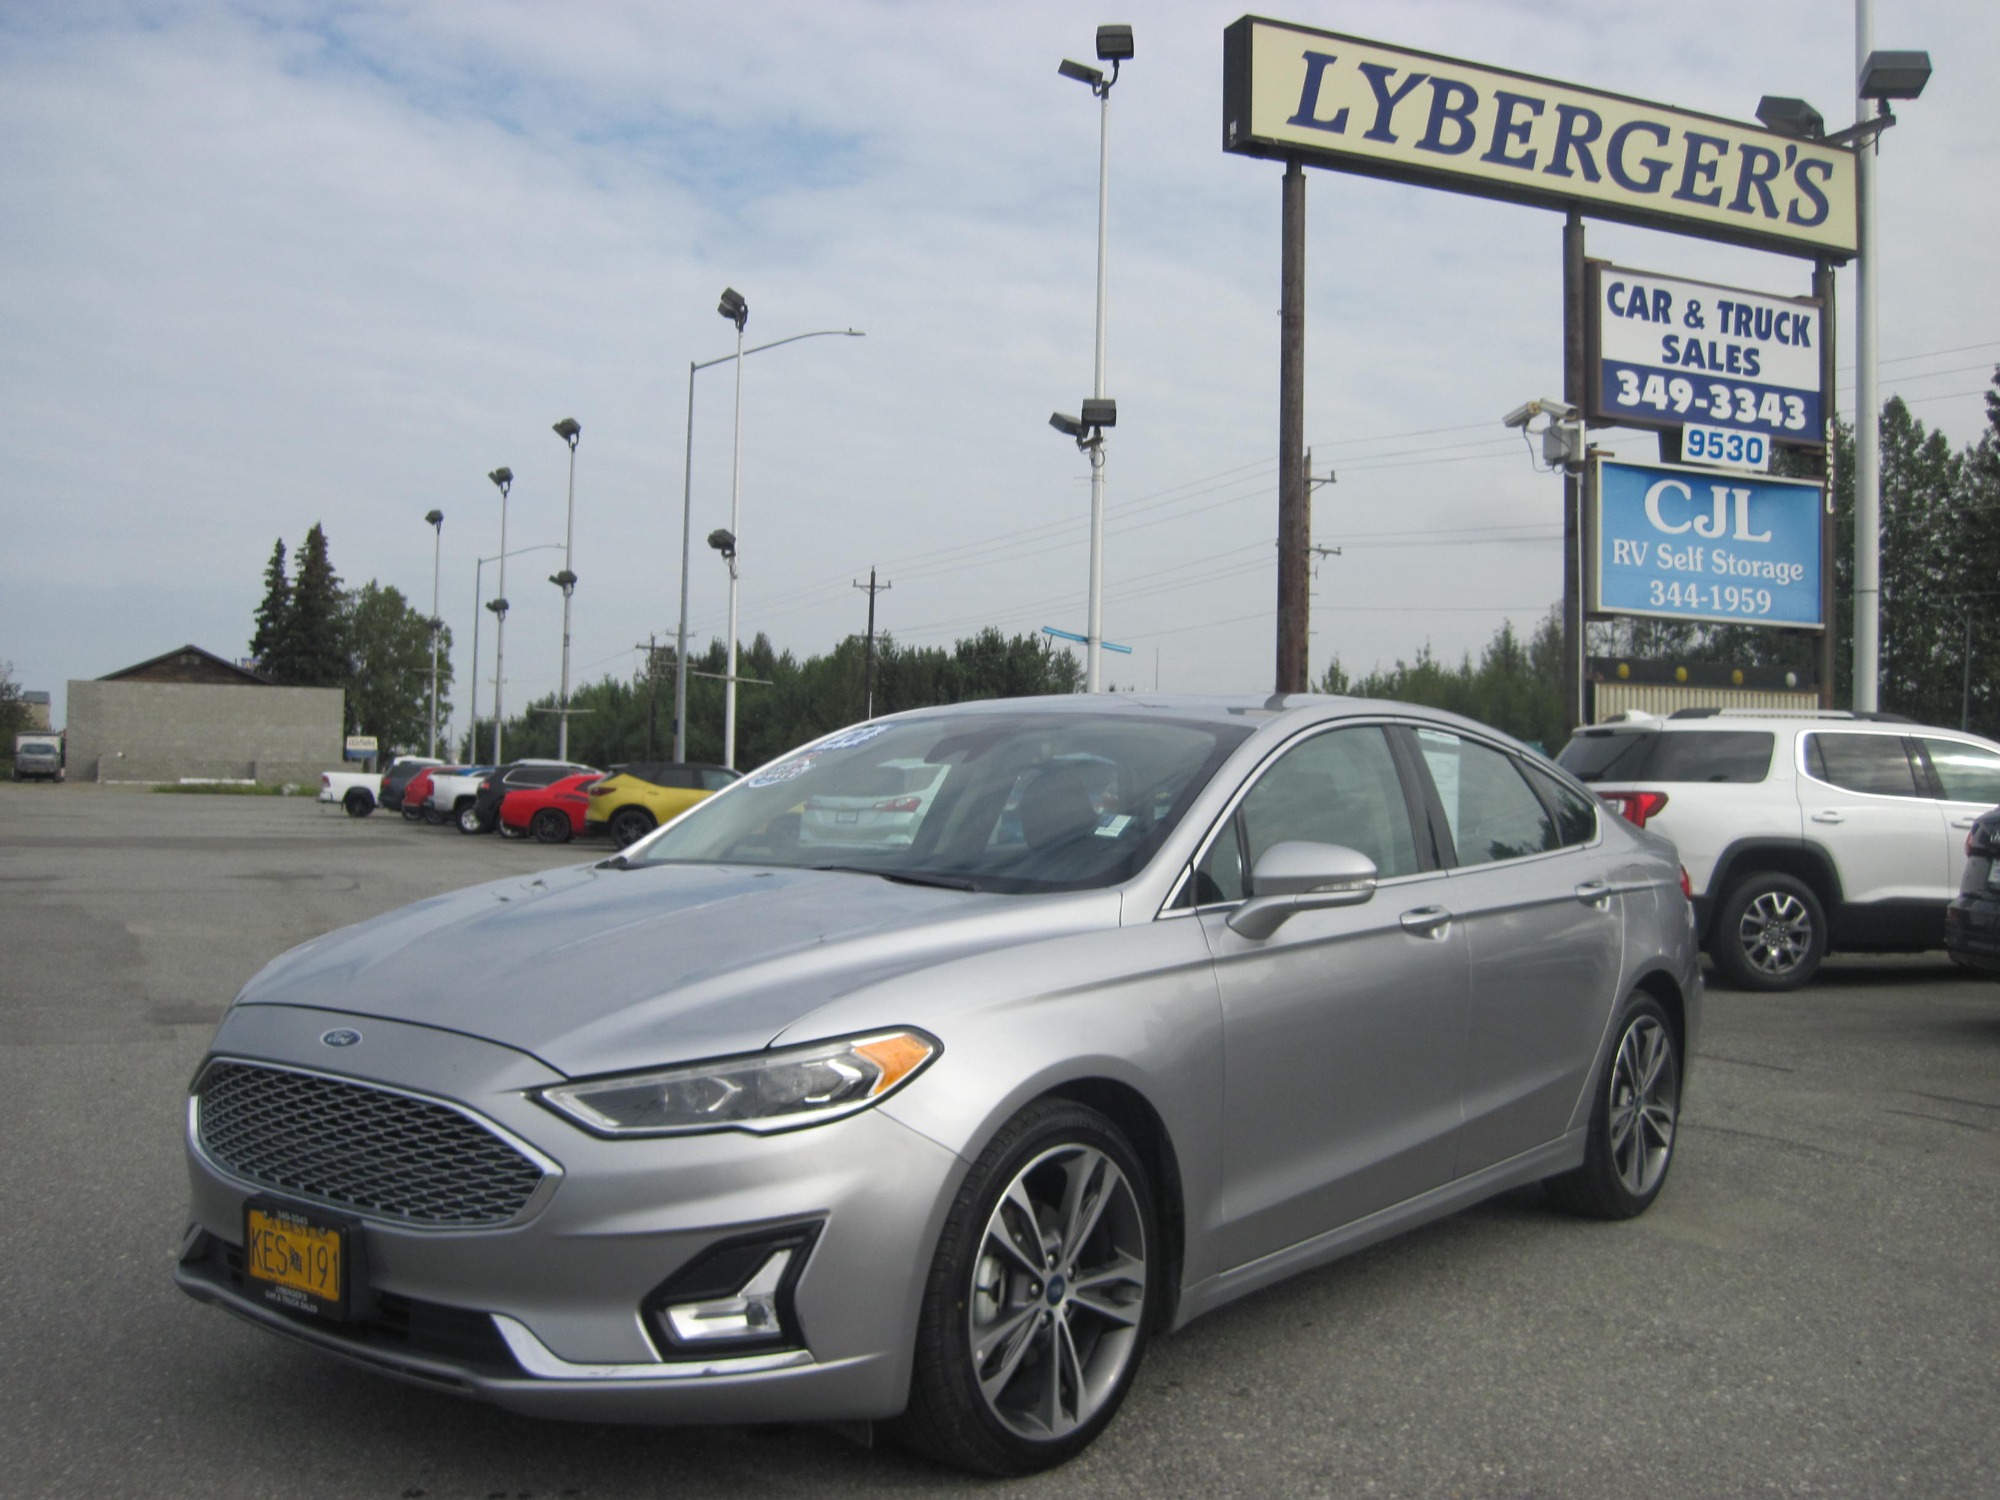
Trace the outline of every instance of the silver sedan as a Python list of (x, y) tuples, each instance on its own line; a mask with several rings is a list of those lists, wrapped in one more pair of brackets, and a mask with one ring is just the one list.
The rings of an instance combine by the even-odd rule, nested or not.
[[(1113, 1419), (1151, 1337), (1267, 1284), (1504, 1190), (1537, 1181), (1577, 1213), (1625, 1219), (1650, 1205), (1667, 1175), (1702, 996), (1692, 918), (1672, 845), (1615, 817), (1549, 761), (1479, 724), (1407, 705), (1354, 700), (1077, 697), (920, 710), (836, 733), (769, 764), (610, 860), (453, 892), (311, 942), (273, 962), (237, 997), (191, 1087), (186, 1134), (194, 1203), (176, 1277), (183, 1290), (262, 1326), (404, 1378), (543, 1416), (653, 1422), (883, 1420), (916, 1449), (989, 1474), (1028, 1472), (1074, 1456)], [(942, 767), (906, 842), (832, 850), (800, 835), (805, 808), (881, 768)]]

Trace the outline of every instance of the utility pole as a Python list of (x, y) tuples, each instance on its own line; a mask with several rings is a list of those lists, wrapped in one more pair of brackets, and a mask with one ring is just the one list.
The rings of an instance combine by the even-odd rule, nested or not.
[(864, 719), (873, 719), (873, 697), (876, 677), (875, 614), (876, 594), (892, 587), (890, 583), (876, 583), (876, 568), (871, 567), (869, 582), (865, 585), (856, 580), (852, 586), (868, 593), (868, 618), (865, 663), (865, 702)]
[(650, 636), (647, 644), (634, 648), (646, 651), (646, 671), (649, 688), (649, 700), (647, 724), (646, 759), (651, 762), (655, 752), (657, 707), (659, 672), (657, 638), (656, 634)]

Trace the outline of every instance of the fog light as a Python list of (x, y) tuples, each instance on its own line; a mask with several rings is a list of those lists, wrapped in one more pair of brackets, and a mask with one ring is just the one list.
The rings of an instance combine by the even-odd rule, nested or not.
[(794, 1294), (821, 1226), (815, 1223), (742, 1235), (711, 1245), (652, 1292), (642, 1304), (647, 1323), (664, 1359), (712, 1358), (724, 1354), (752, 1354), (807, 1346), (794, 1304)]
[(755, 1275), (735, 1296), (666, 1306), (665, 1318), (676, 1341), (689, 1344), (765, 1339), (781, 1333), (777, 1296), (794, 1253), (789, 1247), (769, 1256)]

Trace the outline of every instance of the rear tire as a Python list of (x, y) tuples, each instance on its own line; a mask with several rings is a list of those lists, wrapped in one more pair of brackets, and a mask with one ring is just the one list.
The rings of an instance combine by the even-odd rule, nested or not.
[(625, 807), (614, 814), (609, 821), (609, 830), (620, 847), (626, 847), (644, 837), (656, 827), (656, 821), (650, 812), (638, 807)]
[(1816, 894), (1802, 880), (1774, 871), (1755, 871), (1733, 886), (1717, 912), (1710, 948), (1719, 970), (1734, 987), (1763, 993), (1796, 990), (1811, 980), (1826, 954), (1828, 931), (1824, 910)]
[(1677, 1134), (1681, 1072), (1678, 1040), (1662, 1005), (1650, 995), (1640, 991), (1627, 1002), (1605, 1078), (1600, 1079), (1588, 1129), (1585, 1163), (1573, 1171), (1546, 1180), (1545, 1186), (1553, 1202), (1577, 1215), (1606, 1220), (1630, 1219), (1645, 1211), (1657, 1197), (1670, 1167)]
[(488, 831), (487, 826), (479, 815), (476, 803), (468, 802), (457, 811), (455, 819), (458, 829), (462, 834), (475, 835)]
[(530, 830), (536, 841), (545, 844), (559, 845), (570, 841), (573, 834), (569, 817), (557, 809), (545, 808), (536, 812), (531, 821)]
[(372, 796), (364, 789), (357, 787), (349, 790), (344, 797), (343, 806), (346, 813), (353, 818), (365, 818), (375, 810), (375, 802)]

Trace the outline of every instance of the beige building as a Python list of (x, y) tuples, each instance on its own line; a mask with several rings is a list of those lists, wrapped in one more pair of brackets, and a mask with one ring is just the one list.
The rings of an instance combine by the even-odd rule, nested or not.
[(73, 781), (166, 783), (185, 779), (230, 780), (316, 785), (319, 772), (342, 764), (344, 695), (339, 689), (283, 687), (196, 646), (188, 645), (97, 679), (68, 682), (67, 764)]

